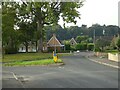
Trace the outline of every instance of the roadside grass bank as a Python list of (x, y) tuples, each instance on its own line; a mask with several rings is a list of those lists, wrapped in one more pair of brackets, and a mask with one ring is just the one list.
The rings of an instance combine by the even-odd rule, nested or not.
[(105, 53), (110, 53), (115, 54), (116, 53), (120, 53), (118, 50), (106, 50)]
[[(51, 53), (20, 53), (16, 54), (10, 54), (4, 55), (4, 56), (2, 60), (3, 63), (11, 62), (22, 61), (31, 61), (40, 60), (49, 59), (53, 59), (53, 54)], [(69, 53), (58, 53), (58, 58), (60, 58), (64, 56), (68, 56), (72, 54)]]
[(58, 53), (58, 61), (55, 63), (53, 59), (53, 54), (51, 53), (19, 53), (17, 54), (10, 54), (4, 55), (4, 58), (2, 60), (3, 66), (26, 66), (41, 65), (46, 65), (53, 64), (57, 64), (61, 63), (62, 65), (63, 62), (60, 58), (64, 56), (68, 56), (73, 54), (67, 53)]
[(60, 59), (57, 59), (59, 60), (55, 63), (53, 59), (44, 59), (44, 60), (30, 61), (23, 61), (25, 62), (21, 61), (18, 61), (9, 63), (5, 63), (4, 66), (30, 66), (43, 65), (50, 65), (58, 63), (62, 63), (64, 62)]
[(52, 59), (52, 53), (19, 53), (17, 54), (8, 54), (4, 55), (4, 56), (2, 60), (3, 63), (11, 62), (22, 61), (28, 61), (37, 60), (48, 59)]

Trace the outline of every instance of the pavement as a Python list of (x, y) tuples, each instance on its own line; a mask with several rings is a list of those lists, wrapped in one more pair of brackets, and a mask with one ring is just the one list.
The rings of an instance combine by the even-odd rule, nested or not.
[[(61, 58), (65, 64), (66, 65), (58, 66), (29, 66), (23, 67), (25, 66), (8, 67), (4, 67), (3, 65), (3, 88), (26, 88), (24, 89), (31, 88), (118, 88), (118, 69), (104, 65), (96, 63), (84, 57), (85, 56), (86, 56), (90, 53), (83, 52), (79, 52), (81, 53), (77, 53), (72, 56), (65, 56), (62, 58)], [(16, 76), (16, 80), (15, 78)]]
[(92, 54), (89, 54), (85, 57), (92, 61), (100, 64), (106, 65), (111, 67), (120, 69), (120, 65), (119, 67), (120, 63), (120, 62), (117, 62), (109, 60), (108, 59), (107, 57), (99, 57), (95, 56), (93, 52), (90, 53)]

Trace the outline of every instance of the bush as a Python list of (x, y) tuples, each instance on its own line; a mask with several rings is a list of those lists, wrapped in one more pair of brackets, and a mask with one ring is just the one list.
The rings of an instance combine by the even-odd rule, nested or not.
[(101, 52), (101, 49), (99, 47), (95, 47), (95, 52)]
[(89, 43), (87, 46), (87, 49), (91, 51), (95, 50), (94, 49), (94, 44), (93, 43)]
[(65, 44), (65, 50), (71, 50), (70, 44)]
[(5, 54), (16, 54), (18, 51), (18, 49), (16, 48), (6, 47), (5, 50)]
[(76, 47), (75, 46), (71, 46), (71, 50), (74, 51), (76, 50)]
[(76, 50), (87, 50), (87, 44), (85, 43), (80, 43), (76, 45)]

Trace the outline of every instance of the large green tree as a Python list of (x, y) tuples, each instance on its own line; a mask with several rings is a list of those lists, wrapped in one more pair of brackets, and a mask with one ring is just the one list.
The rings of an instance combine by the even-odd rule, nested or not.
[(100, 38), (101, 39), (97, 39), (95, 43), (95, 47), (99, 48), (102, 52), (103, 50), (105, 49), (103, 48), (110, 45), (110, 41)]
[(19, 45), (18, 34), (17, 36), (18, 32), (19, 31), (15, 30), (16, 16), (16, 11), (17, 3), (13, 2), (3, 2), (2, 5), (2, 43), (4, 44), (2, 44), (5, 49), (6, 51), (7, 49), (7, 53), (14, 53), (17, 51), (18, 43)]
[(77, 36), (76, 39), (77, 42), (79, 43), (83, 42), (87, 42), (88, 38), (88, 36)]
[(39, 36), (40, 36), (39, 40), (39, 44), (38, 48), (39, 52), (42, 52), (43, 48), (43, 34), (44, 26), (49, 25), (57, 25), (59, 18), (60, 20), (60, 16), (62, 17), (64, 22), (65, 22), (64, 24), (65, 26), (65, 23), (69, 23), (71, 22), (76, 23), (75, 17), (76, 18), (80, 18), (80, 13), (76, 10), (79, 8), (83, 5), (82, 2), (83, 1), (78, 1), (80, 2), (30, 2), (32, 3), (28, 2), (23, 2), (23, 4), (27, 6), (26, 9), (31, 15), (32, 13), (32, 15), (36, 21), (37, 25), (37, 29), (39, 32)]

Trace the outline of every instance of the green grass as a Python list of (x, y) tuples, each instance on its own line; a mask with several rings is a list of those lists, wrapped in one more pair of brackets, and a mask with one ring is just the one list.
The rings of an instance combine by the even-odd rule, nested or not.
[[(20, 53), (16, 54), (10, 54), (4, 55), (4, 58), (2, 60), (4, 66), (26, 66), (41, 65), (56, 64), (53, 60), (53, 54), (51, 53)], [(61, 57), (70, 55), (72, 54), (66, 53), (58, 53), (58, 62), (56, 63), (63, 63), (61, 59), (60, 60)]]
[[(56, 64), (53, 60), (54, 59), (44, 59), (46, 60), (42, 60), (30, 61), (18, 61), (9, 63), (5, 63), (4, 66), (30, 66), (39, 65), (43, 65)], [(57, 63), (63, 63), (61, 59), (58, 59)]]
[(104, 51), (107, 53), (111, 53), (116, 54), (114, 53), (119, 53), (119, 51), (117, 50), (108, 50)]
[(64, 56), (70, 56), (74, 54), (66, 53), (58, 53), (58, 57), (60, 57), (60, 58)]
[(3, 57), (2, 62), (7, 62), (20, 61), (24, 61), (37, 60), (48, 59), (52, 59), (52, 53), (19, 53), (17, 54), (10, 54), (4, 55), (4, 59)]
[[(51, 53), (20, 53), (16, 54), (10, 54), (4, 55), (3, 60), (2, 58), (2, 62), (8, 62), (21, 61), (31, 61), (38, 60), (51, 59), (53, 58), (53, 54)], [(58, 56), (58, 58), (62, 58), (61, 57), (70, 55), (72, 55), (68, 53), (68, 54), (63, 53), (59, 53)]]

